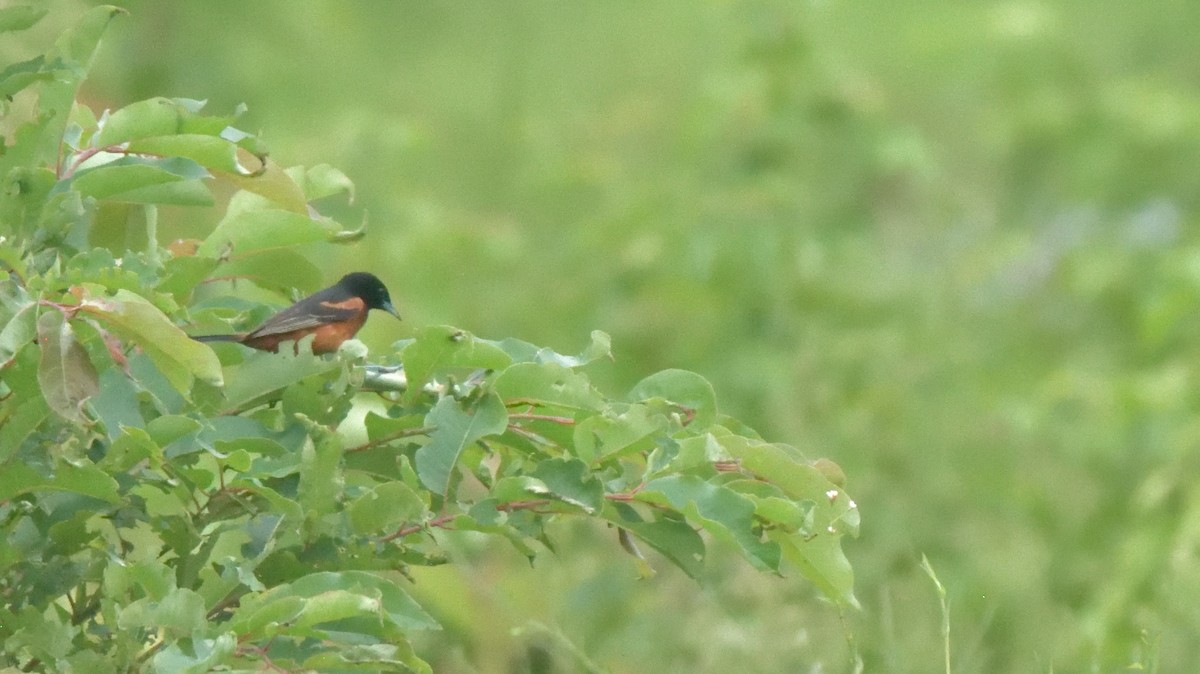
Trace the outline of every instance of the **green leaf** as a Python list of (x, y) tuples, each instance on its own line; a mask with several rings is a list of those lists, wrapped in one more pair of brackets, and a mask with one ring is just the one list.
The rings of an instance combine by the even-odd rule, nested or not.
[(160, 281), (156, 287), (157, 292), (169, 294), (180, 304), (186, 304), (196, 287), (214, 271), (220, 263), (218, 259), (194, 255), (170, 258), (164, 264)]
[(493, 345), (507, 353), (514, 362), (523, 363), (553, 364), (568, 368), (576, 368), (604, 358), (611, 358), (611, 338), (606, 332), (595, 330), (590, 335), (591, 341), (580, 354), (573, 356), (563, 355), (545, 347), (539, 347), (524, 341), (511, 338), (496, 341), (480, 340)]
[(419, 329), (413, 340), (407, 343), (401, 352), (401, 357), (408, 379), (410, 399), (414, 399), (421, 394), (421, 389), (437, 371), (451, 368), (476, 369), (503, 369), (511, 363), (511, 358), (497, 347), (477, 339), (469, 333), (450, 326), (430, 326)]
[(34, 82), (52, 80), (57, 72), (55, 66), (47, 64), (44, 55), (40, 55), (34, 58), (7, 66), (0, 73), (0, 97), (7, 98), (12, 96), (29, 86)]
[(189, 113), (176, 101), (162, 97), (157, 97), (130, 104), (111, 113), (102, 122), (102, 127), (93, 139), (93, 146), (100, 148), (110, 147), (136, 139), (158, 136), (172, 135), (180, 132), (184, 117)]
[[(280, 391), (306, 378), (324, 374), (343, 367), (340, 361), (313, 355), (310, 348), (289, 349), (285, 346), (278, 354), (250, 354), (244, 362), (226, 368), (224, 378), (228, 383), (225, 392), (227, 409), (240, 409), (253, 406), (256, 401), (267, 399), (278, 399)], [(301, 345), (306, 344), (306, 340), (301, 340)], [(307, 343), (313, 341), (308, 337)]]
[(343, 450), (339, 436), (334, 432), (315, 423), (309, 422), (308, 426), (312, 442), (306, 444), (301, 453), (298, 495), (298, 500), (308, 515), (318, 517), (334, 511), (344, 483), (341, 465)]
[(636, 500), (669, 505), (713, 535), (736, 545), (751, 564), (760, 570), (779, 570), (780, 550), (778, 543), (762, 541), (754, 531), (755, 504), (750, 499), (726, 487), (706, 482), (695, 476), (668, 476), (650, 481), (637, 493)]
[(779, 546), (785, 559), (800, 570), (802, 574), (828, 597), (840, 604), (858, 607), (858, 602), (853, 591), (853, 570), (840, 545), (840, 536), (824, 534), (806, 540), (779, 530), (769, 532), (770, 539)]
[(161, 467), (163, 458), (161, 448), (144, 429), (133, 427), (124, 427), (112, 443), (99, 465), (108, 472), (115, 473), (127, 471), (141, 461), (150, 460), (151, 465), (156, 469)]
[(45, 658), (53, 660), (65, 657), (71, 650), (72, 631), (71, 627), (51, 612), (41, 616), (33, 606), (27, 606), (20, 616), (19, 629), (13, 629), (12, 623), (6, 620), (6, 631), (12, 635), (5, 643), (6, 651), (33, 653)]
[(353, 202), (355, 195), (355, 189), (352, 181), (341, 171), (327, 164), (320, 164), (306, 169), (296, 167), (287, 171), (301, 187), (307, 201), (313, 201), (335, 195), (345, 193), (349, 201)]
[(703, 540), (693, 527), (681, 519), (665, 517), (646, 521), (631, 505), (620, 503), (606, 503), (601, 515), (614, 524), (631, 532), (670, 560), (690, 577), (698, 579), (703, 571), (706, 552)]
[(819, 531), (836, 524), (845, 533), (857, 535), (859, 515), (853, 500), (839, 486), (832, 483), (820, 469), (800, 456), (795, 450), (784, 445), (771, 444), (725, 433), (715, 435), (727, 452), (740, 462), (743, 469), (768, 479), (794, 500), (806, 500), (815, 503), (815, 522)]
[(425, 418), (425, 425), (435, 427), (427, 444), (418, 449), (415, 458), (415, 466), (422, 483), (435, 493), (446, 494), (449, 488), (451, 475), (461, 453), (469, 445), (486, 436), (500, 434), (507, 428), (507, 411), (501, 399), (495, 393), (484, 395), (471, 409), (465, 409), (461, 402), (449, 397), (442, 397)]
[(597, 411), (605, 406), (605, 399), (591, 384), (587, 377), (556, 363), (519, 362), (506, 368), (496, 377), (493, 388), (506, 400), (520, 399), (567, 408)]
[(25, 30), (37, 23), (50, 11), (45, 7), (37, 8), (27, 6), (17, 6), (0, 9), (0, 33)]
[(113, 17), (119, 14), (127, 14), (127, 11), (119, 7), (106, 5), (93, 8), (86, 13), (75, 26), (63, 33), (55, 42), (56, 54), (81, 67), (85, 71), (89, 66), (102, 34)]
[(169, 593), (158, 605), (155, 611), (155, 620), (152, 626), (165, 629), (170, 632), (182, 637), (190, 637), (195, 632), (206, 626), (205, 607), (203, 598), (193, 590), (186, 588), (177, 588)]
[(15, 399), (11, 404), (0, 426), (0, 462), (7, 462), (29, 436), (43, 424), (51, 411), (41, 396), (34, 393)]
[(653, 438), (665, 430), (666, 422), (661, 415), (653, 413), (642, 405), (615, 406), (604, 414), (595, 415), (575, 424), (573, 451), (582, 459), (590, 463), (595, 463), (635, 452), (647, 450), (653, 447)]
[(37, 315), (38, 305), (30, 301), (20, 308), (16, 313), (0, 331), (0, 368), (7, 366), (15, 357), (18, 351), (33, 341), (37, 333)]
[(506, 504), (533, 498), (545, 498), (551, 494), (550, 489), (539, 479), (526, 475), (513, 475), (500, 478), (489, 492), (489, 500), (493, 500), (497, 504)]
[(155, 444), (161, 447), (165, 447), (179, 439), (197, 432), (204, 428), (200, 422), (187, 416), (177, 415), (163, 415), (151, 420), (146, 426), (145, 431)]
[(681, 438), (677, 443), (677, 451), (666, 466), (656, 472), (671, 472), (680, 473), (709, 467), (714, 463), (720, 461), (732, 461), (732, 456), (712, 433), (706, 433), (702, 435)]
[(133, 203), (155, 203), (173, 205), (211, 205), (213, 201), (211, 193), (199, 180), (209, 175), (195, 163), (183, 159), (147, 160), (139, 158), (125, 158), (79, 173), (72, 181), (71, 186), (84, 195), (107, 201)]
[(260, 287), (287, 293), (294, 288), (304, 292), (314, 292), (323, 286), (323, 276), (322, 271), (304, 255), (292, 249), (267, 249), (246, 252), (220, 265), (218, 272), (219, 276), (227, 278), (247, 278)]
[(248, 176), (229, 174), (225, 177), (244, 191), (264, 198), (271, 206), (307, 216), (308, 208), (305, 194), (288, 173), (273, 162), (267, 161), (259, 174)]
[(528, 533), (513, 525), (514, 518), (510, 518), (507, 514), (497, 510), (498, 501), (489, 498), (476, 503), (467, 514), (455, 517), (452, 523), (453, 529), (457, 531), (475, 531), (504, 537), (515, 549), (532, 563), (536, 556), (536, 551), (527, 543)]
[(236, 634), (224, 633), (213, 639), (203, 638), (195, 638), (180, 642), (168, 642), (165, 648), (155, 654), (152, 663), (154, 674), (205, 674), (235, 654), (239, 646)]
[(98, 392), (98, 374), (86, 352), (76, 340), (70, 324), (59, 311), (51, 310), (43, 313), (37, 320), (37, 332), (42, 351), (38, 372), (38, 379), (43, 397), (51, 409), (66, 419), (81, 424), (85, 419), (81, 411), (82, 403)]
[(595, 513), (604, 503), (604, 487), (583, 461), (573, 458), (553, 458), (539, 462), (531, 474), (547, 486), (556, 497), (566, 502), (580, 507), (589, 513)]
[(250, 210), (228, 215), (205, 240), (198, 249), (199, 254), (216, 258), (227, 248), (232, 250), (234, 256), (253, 251), (314, 243), (326, 240), (337, 232), (336, 226), (296, 213), (283, 210)]
[(353, 531), (360, 535), (364, 535), (393, 530), (407, 522), (417, 520), (425, 510), (425, 505), (419, 495), (402, 482), (393, 481), (381, 484), (355, 499), (347, 508), (347, 515)]
[(268, 626), (291, 622), (300, 614), (306, 603), (303, 597), (274, 593), (269, 601), (257, 601), (255, 596), (245, 596), (228, 624), (229, 629), (239, 634), (248, 635), (252, 638), (272, 636), (263, 632)]
[(174, 389), (185, 394), (190, 391), (194, 378), (216, 386), (224, 384), (219, 362), (212, 350), (203, 344), (192, 340), (159, 310), (144, 298), (121, 288), (113, 298), (97, 297), (86, 297), (80, 309), (101, 320), (111, 331), (135, 343), (143, 350)]
[(302, 628), (324, 623), (343, 620), (358, 616), (375, 614), (382, 608), (378, 599), (345, 590), (330, 590), (313, 596), (306, 601), (302, 610), (295, 620), (296, 626)]
[(345, 571), (312, 573), (289, 584), (272, 590), (266, 594), (276, 593), (311, 598), (327, 592), (345, 591), (367, 596), (377, 597), (380, 615), (403, 631), (440, 628), (438, 623), (422, 609), (405, 591), (392, 581), (363, 571)]
[(647, 377), (634, 386), (630, 394), (630, 399), (634, 401), (644, 401), (658, 398), (683, 407), (695, 414), (688, 425), (695, 429), (705, 429), (715, 421), (717, 413), (716, 396), (711, 384), (701, 376), (693, 372), (670, 368)]
[(135, 139), (129, 142), (128, 151), (133, 153), (157, 155), (164, 157), (181, 157), (189, 159), (211, 170), (249, 177), (254, 174), (253, 170), (242, 165), (237, 156), (238, 145), (219, 137), (200, 134), (177, 134)]
[(105, 472), (93, 466), (76, 466), (65, 462), (57, 464), (51, 477), (45, 477), (27, 463), (14, 462), (9, 464), (0, 473), (0, 501), (5, 501), (19, 494), (42, 490), (49, 490), (71, 492), (114, 503), (119, 500), (116, 481)]
[(39, 110), (45, 120), (38, 130), (35, 147), (29, 150), (35, 163), (52, 166), (57, 164), (61, 142), (70, 118), (70, 113), (75, 101), (78, 88), (86, 75), (101, 37), (112, 18), (127, 11), (115, 6), (97, 6), (85, 13), (75, 25), (60, 35), (48, 56), (50, 61), (62, 60), (66, 66), (58, 70), (55, 79), (42, 84), (39, 100)]

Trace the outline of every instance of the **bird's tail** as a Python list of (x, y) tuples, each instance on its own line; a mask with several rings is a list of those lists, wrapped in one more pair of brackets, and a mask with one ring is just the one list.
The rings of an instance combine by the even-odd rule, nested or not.
[(241, 342), (245, 337), (245, 333), (232, 333), (228, 334), (194, 335), (189, 336), (194, 340), (202, 342)]

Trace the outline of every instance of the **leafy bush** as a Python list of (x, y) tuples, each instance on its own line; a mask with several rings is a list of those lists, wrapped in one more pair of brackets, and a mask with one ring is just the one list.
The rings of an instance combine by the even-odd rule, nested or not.
[[(607, 523), (642, 575), (654, 571), (638, 547), (643, 543), (694, 577), (704, 566), (705, 535), (727, 542), (760, 572), (796, 569), (839, 606), (854, 605), (851, 570), (840, 549), (840, 537), (857, 532), (858, 514), (836, 465), (770, 442), (718, 411), (712, 387), (697, 374), (673, 369), (645, 377), (626, 397), (608, 397), (593, 387), (583, 369), (609, 356), (608, 336), (596, 331), (582, 354), (567, 356), (514, 339), (484, 340), (450, 327), (426, 327), (371, 363), (362, 344), (350, 341), (335, 357), (316, 357), (302, 348), (275, 355), (193, 342), (180, 326), (252, 325), (295, 290), (311, 291), (323, 284), (311, 257), (327, 245), (352, 244), (365, 235), (318, 213), (312, 202), (353, 192), (347, 176), (328, 166), (281, 168), (269, 161), (259, 139), (232, 126), (238, 116), (207, 116), (200, 101), (156, 98), (97, 114), (75, 98), (105, 27), (121, 9), (92, 9), (47, 52), (0, 71), (7, 137), (0, 160), (0, 258), (9, 273), (0, 284), (0, 524), (3, 666), (32, 670), (196, 672), (260, 667), (429, 671), (408, 642), (409, 633), (438, 625), (404, 590), (407, 567), (453, 563), (439, 541), (438, 530), (473, 531), (507, 540), (529, 558), (555, 546), (546, 526), (559, 517), (574, 516)], [(179, 208), (218, 206), (224, 213), (207, 239), (159, 245), (156, 224)], [(45, 12), (20, 7), (0, 10), (0, 30), (20, 30), (35, 24)], [(371, 411), (351, 416), (365, 392), (379, 398)]]

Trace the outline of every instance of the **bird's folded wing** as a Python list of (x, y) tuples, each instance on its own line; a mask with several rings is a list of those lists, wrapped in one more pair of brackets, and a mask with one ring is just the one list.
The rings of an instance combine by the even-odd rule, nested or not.
[(332, 303), (313, 303), (306, 306), (294, 305), (273, 316), (246, 336), (247, 340), (258, 337), (283, 334), (295, 331), (315, 328), (332, 323), (350, 320), (363, 311), (363, 301), (355, 297), (352, 302)]

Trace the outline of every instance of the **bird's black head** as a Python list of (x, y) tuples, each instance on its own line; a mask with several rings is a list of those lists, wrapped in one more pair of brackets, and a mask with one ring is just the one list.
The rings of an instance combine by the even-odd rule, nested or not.
[(344, 276), (337, 284), (352, 295), (363, 299), (369, 309), (381, 309), (399, 318), (399, 314), (393, 306), (386, 286), (373, 274), (365, 272), (354, 272)]

